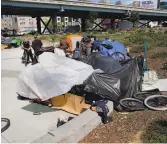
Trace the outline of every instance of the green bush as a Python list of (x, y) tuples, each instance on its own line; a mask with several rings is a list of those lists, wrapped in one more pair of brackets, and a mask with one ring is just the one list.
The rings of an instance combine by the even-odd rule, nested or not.
[(157, 121), (151, 124), (143, 134), (141, 137), (142, 142), (145, 143), (167, 143), (167, 120), (160, 120), (162, 121)]

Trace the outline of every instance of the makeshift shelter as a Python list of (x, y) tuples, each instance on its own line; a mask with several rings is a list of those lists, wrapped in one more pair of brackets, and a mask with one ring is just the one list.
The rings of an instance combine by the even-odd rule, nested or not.
[(65, 94), (64, 94), (60, 96), (58, 96), (51, 98), (52, 106), (53, 106), (52, 108), (60, 109), (68, 112), (71, 113), (78, 115), (79, 114), (82, 112), (83, 112), (84, 109), (86, 109), (90, 108), (90, 105), (89, 104), (85, 104), (85, 100), (84, 97), (79, 96), (68, 93), (67, 93)]
[(140, 77), (139, 69), (138, 64), (137, 58), (133, 59), (127, 63), (122, 65), (121, 65), (112, 59), (113, 58), (102, 56), (97, 55), (99, 54), (95, 54), (83, 60), (86, 63), (92, 65), (92, 67), (97, 69), (98, 68), (104, 71), (102, 72), (104, 73), (93, 73), (84, 83), (86, 92), (87, 91), (96, 93), (100, 95), (104, 98), (115, 101), (115, 102), (119, 102), (120, 99), (128, 97), (132, 97), (133, 95), (139, 91)]
[(75, 50), (77, 41), (79, 41), (80, 42), (83, 37), (79, 35), (75, 34), (70, 34), (72, 35), (68, 35), (65, 39), (66, 42), (69, 47), (69, 49), (68, 50), (72, 52), (73, 51)]
[[(106, 56), (110, 56), (114, 53), (118, 52), (122, 53), (125, 57), (125, 61), (126, 60), (130, 58), (127, 56), (128, 53), (124, 45), (118, 41), (114, 41), (113, 43), (113, 41), (106, 40), (102, 41), (102, 42), (100, 46), (100, 53)], [(119, 54), (118, 53), (118, 57), (120, 57), (123, 55)], [(117, 59), (116, 57), (113, 58)]]
[(68, 57), (56, 56), (55, 54), (51, 53), (43, 53), (43, 54), (39, 56), (39, 63), (32, 66), (28, 66), (23, 72), (22, 71), (18, 77), (17, 93), (21, 96), (26, 97), (32, 99), (40, 98), (42, 100), (47, 100), (55, 96), (58, 96), (66, 93), (75, 85), (79, 85), (83, 83), (94, 71), (92, 67), (92, 66), (86, 64), (82, 62), (67, 58)]

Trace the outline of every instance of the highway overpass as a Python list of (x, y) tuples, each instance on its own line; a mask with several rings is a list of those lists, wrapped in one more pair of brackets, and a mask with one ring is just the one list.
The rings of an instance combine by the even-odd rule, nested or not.
[[(130, 11), (134, 11), (139, 12), (141, 21), (142, 20), (167, 20), (167, 10), (149, 10), (137, 8), (127, 7), (123, 7), (112, 5), (110, 5), (106, 3), (97, 3), (99, 4), (92, 3), (88, 3), (76, 1), (64, 0), (1, 0), (1, 14), (6, 15), (21, 15), (42, 16), (50, 16), (54, 14), (56, 14), (60, 16), (66, 16), (80, 18), (85, 18), (87, 17), (89, 12), (91, 11), (95, 11), (99, 12), (99, 17), (103, 18), (107, 17), (112, 18), (112, 17), (117, 18), (124, 16), (127, 12), (128, 10)], [(61, 13), (58, 13), (62, 6), (65, 11)]]
[[(145, 9), (129, 7), (124, 7), (120, 6), (112, 5), (107, 2), (107, 0), (103, 3), (96, 3), (84, 2), (87, 0), (83, 0), (77, 1), (71, 0), (1, 0), (1, 14), (4, 15), (25, 15), (34, 17), (38, 17), (37, 24), (39, 30), (40, 24), (40, 17), (45, 16), (51, 16), (52, 18), (56, 16), (66, 16), (75, 18), (79, 18), (86, 19), (88, 16), (90, 11), (97, 11), (100, 19), (101, 18), (120, 19), (126, 17), (127, 17), (127, 12), (133, 11), (138, 12), (140, 16), (140, 20), (161, 21), (167, 21), (167, 10), (161, 10)], [(59, 11), (63, 9), (63, 11)]]

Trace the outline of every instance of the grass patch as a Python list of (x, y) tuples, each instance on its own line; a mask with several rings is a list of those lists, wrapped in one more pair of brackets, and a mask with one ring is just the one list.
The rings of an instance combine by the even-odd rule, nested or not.
[(143, 134), (141, 137), (142, 142), (145, 143), (167, 143), (167, 120), (161, 120), (159, 121), (153, 122)]
[[(133, 51), (136, 52), (143, 52), (144, 39), (145, 40), (147, 41), (147, 49), (153, 51), (158, 48), (160, 47), (164, 47), (167, 48), (167, 39), (166, 41), (167, 34), (167, 30), (159, 30), (141, 29), (124, 30), (120, 30), (116, 29), (117, 30), (111, 30), (104, 32), (96, 32), (98, 31), (87, 32), (77, 33), (83, 36), (87, 35), (91, 35), (96, 36), (96, 37), (98, 40), (102, 40), (107, 37), (106, 36), (115, 41), (119, 41), (125, 45), (125, 46), (129, 46), (134, 47)], [(43, 40), (51, 42), (57, 42), (59, 41), (71, 33), (67, 33), (65, 34), (61, 34), (43, 35), (39, 35), (39, 37), (42, 41)], [(31, 35), (25, 35), (24, 38), (32, 38), (35, 36)]]

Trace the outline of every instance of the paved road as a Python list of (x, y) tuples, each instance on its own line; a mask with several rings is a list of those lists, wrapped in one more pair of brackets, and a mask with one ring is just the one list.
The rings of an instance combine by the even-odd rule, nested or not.
[[(2, 108), (1, 112), (2, 118), (9, 118), (11, 122), (11, 126), (5, 132), (1, 134), (2, 138), (2, 143), (8, 142), (12, 143), (16, 142), (17, 143), (29, 143), (39, 138), (45, 134), (55, 126), (57, 122), (57, 118), (61, 116), (65, 117), (69, 117), (71, 115), (63, 111), (56, 111), (44, 106), (39, 105), (31, 103), (28, 101), (21, 101), (17, 99), (16, 89), (17, 85), (17, 77), (20, 72), (20, 71), (24, 70), (25, 66), (21, 63), (20, 57), (21, 57), (23, 51), (19, 48), (16, 49), (4, 50), (1, 51), (1, 86), (2, 90), (1, 95), (1, 104), (2, 104), (1, 108)], [(42, 114), (40, 115), (33, 115), (33, 112), (42, 112)]]

